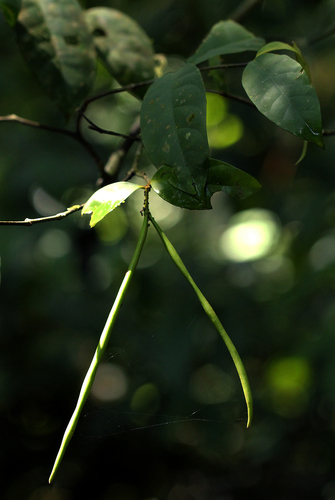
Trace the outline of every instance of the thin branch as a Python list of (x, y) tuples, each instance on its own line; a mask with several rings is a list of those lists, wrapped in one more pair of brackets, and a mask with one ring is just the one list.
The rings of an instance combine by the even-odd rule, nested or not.
[[(78, 110), (76, 121), (76, 135), (81, 138), (83, 142), (87, 143), (87, 147), (91, 146), (83, 137), (80, 129), (81, 121), (88, 106), (93, 102), (99, 99), (115, 94), (127, 91), (137, 90), (135, 89), (139, 88), (144, 87), (152, 84), (154, 80), (147, 80), (149, 81), (140, 82), (132, 84), (119, 88), (111, 90), (95, 96), (93, 96), (85, 100)], [(108, 168), (104, 167), (100, 161), (99, 168), (101, 172), (101, 176), (104, 183), (110, 183), (112, 179), (108, 171)], [(134, 138), (130, 136), (130, 138), (126, 138), (126, 141), (130, 139), (130, 144), (127, 150), (124, 149), (124, 156), (134, 142)]]
[(335, 135), (335, 130), (329, 130), (323, 129), (322, 131), (322, 135), (325, 136), (331, 136)]
[(330, 28), (322, 33), (316, 36), (309, 38), (308, 43), (310, 45), (316, 44), (317, 43), (327, 38), (328, 37), (333, 36), (335, 33), (335, 25)]
[(245, 1), (235, 8), (228, 17), (228, 18), (233, 20), (239, 22), (248, 15), (250, 11), (260, 3), (263, 1), (261, 0), (245, 0)]
[(86, 100), (84, 104), (86, 105), (86, 106), (99, 99), (112, 95), (128, 91), (131, 91), (144, 86), (150, 85), (155, 81), (153, 80), (147, 80), (149, 81), (139, 82), (134, 84), (130, 84), (126, 86), (110, 90), (92, 97)]
[(123, 161), (130, 149), (134, 143), (134, 138), (138, 136), (140, 132), (140, 121), (137, 117), (132, 126), (128, 137), (120, 146), (117, 150), (112, 152), (105, 166), (105, 171), (109, 176), (112, 182), (117, 176), (121, 168)]
[(143, 146), (142, 141), (138, 146), (133, 162), (131, 169), (128, 171), (123, 181), (127, 181), (134, 177), (135, 176), (137, 176), (145, 180), (146, 184), (149, 185), (150, 181), (145, 172), (143, 171), (139, 171), (138, 168), (140, 161), (143, 149)]
[(90, 124), (89, 129), (90, 129), (102, 134), (110, 135), (123, 138), (125, 139), (129, 139), (133, 141), (138, 141), (142, 140), (138, 137), (135, 137), (112, 131), (110, 131), (101, 128), (95, 124), (87, 117), (83, 113), (83, 118)]
[(256, 108), (256, 107), (252, 102), (245, 98), (232, 94), (222, 91), (221, 91), (206, 89), (206, 92), (215, 94), (220, 95), (227, 98), (243, 104), (245, 104), (251, 107)]
[(104, 173), (103, 165), (100, 159), (95, 151), (82, 135), (80, 132), (76, 131), (76, 132), (60, 128), (47, 125), (20, 117), (15, 114), (12, 114), (4, 116), (0, 116), (0, 122), (15, 122), (27, 126), (56, 133), (67, 136), (72, 138), (81, 144), (88, 152), (100, 169), (101, 173)]
[(46, 125), (36, 122), (20, 117), (15, 114), (12, 114), (4, 116), (0, 116), (0, 122), (16, 122), (28, 126), (57, 133), (69, 136), (73, 138), (78, 140), (75, 132), (60, 128)]
[(248, 61), (249, 62), (232, 63), (222, 64), (213, 66), (203, 67), (199, 68), (200, 71), (208, 71), (216, 69), (226, 69), (243, 67), (248, 66), (246, 65), (250, 62)]
[(130, 84), (126, 86), (111, 90), (91, 97), (85, 100), (78, 110), (76, 125), (76, 129), (77, 133), (80, 133), (80, 123), (83, 116), (88, 106), (93, 102), (99, 99), (115, 94), (123, 92), (135, 90), (142, 87), (150, 85), (155, 81), (153, 80), (147, 80), (147, 81)]
[(0, 225), (11, 225), (30, 226), (34, 224), (51, 221), (52, 220), (60, 220), (80, 210), (85, 205), (83, 204), (79, 205), (75, 205), (69, 208), (65, 211), (59, 213), (55, 215), (39, 218), (33, 219), (26, 218), (25, 220), (21, 221), (0, 221)]

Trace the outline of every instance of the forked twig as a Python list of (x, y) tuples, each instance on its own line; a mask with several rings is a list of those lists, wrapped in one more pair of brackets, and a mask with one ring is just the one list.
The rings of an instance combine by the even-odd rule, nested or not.
[(82, 135), (79, 129), (73, 131), (57, 127), (46, 125), (41, 123), (26, 119), (15, 114), (12, 114), (4, 116), (0, 116), (0, 122), (15, 122), (27, 126), (68, 136), (80, 143), (88, 152), (98, 166), (100, 171), (102, 175), (107, 175), (104, 171), (104, 166), (101, 160), (91, 145)]

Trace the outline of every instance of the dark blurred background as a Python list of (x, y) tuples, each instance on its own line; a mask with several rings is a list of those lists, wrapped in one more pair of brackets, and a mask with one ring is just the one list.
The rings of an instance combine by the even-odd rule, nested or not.
[[(134, 249), (141, 224), (142, 197), (136, 194), (92, 230), (86, 218), (77, 213), (64, 220), (27, 227), (0, 227), (1, 276), (0, 329), (0, 487), (3, 500), (246, 500), (335, 499), (335, 138), (325, 137), (325, 151), (311, 144), (301, 165), (295, 165), (302, 151), (302, 141), (281, 130), (246, 105), (209, 96), (208, 125), (212, 156), (230, 163), (258, 177), (264, 189), (241, 203), (218, 193), (213, 199), (213, 211), (192, 213), (163, 203), (154, 193), (151, 197), (151, 210), (180, 253), (196, 282), (214, 307), (240, 353), (248, 373), (255, 402), (254, 419), (251, 429), (246, 429), (246, 409), (238, 377), (225, 346), (203, 312), (192, 291), (151, 231), (139, 266), (120, 313), (106, 356), (72, 441), (52, 486), (46, 484), (63, 434), (107, 316)], [(245, 14), (235, 10), (243, 2), (215, 0), (113, 0), (81, 2), (85, 9), (99, 4), (119, 9), (135, 18), (153, 40), (156, 52), (167, 54), (171, 69), (192, 54), (214, 23), (234, 15), (252, 32), (269, 40), (296, 41), (310, 65), (314, 85), (320, 98), (324, 129), (335, 130), (335, 51), (334, 47), (335, 1), (263, 0)], [(96, 188), (98, 169), (84, 149), (71, 138), (13, 123), (0, 123), (0, 220), (11, 220), (50, 215), (85, 201)], [(0, 116), (11, 113), (52, 126), (73, 128), (43, 94), (19, 55), (12, 32), (0, 15)], [(133, 97), (121, 95), (94, 102), (86, 114), (101, 126), (127, 134), (140, 107)], [(85, 134), (105, 162), (120, 141), (87, 130)], [(93, 95), (115, 85), (100, 65)], [(240, 70), (232, 70), (227, 77), (231, 90), (244, 96)], [(132, 149), (120, 177), (124, 176), (134, 156)], [(141, 167), (151, 174), (151, 167), (143, 156)]]

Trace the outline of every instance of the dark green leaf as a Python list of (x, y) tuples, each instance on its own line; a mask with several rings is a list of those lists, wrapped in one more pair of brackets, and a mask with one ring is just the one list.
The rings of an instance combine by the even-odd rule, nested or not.
[(259, 190), (261, 186), (255, 178), (243, 171), (231, 165), (214, 159), (209, 160), (210, 167), (208, 171), (208, 179), (206, 188), (210, 198), (215, 192), (222, 191), (231, 196), (243, 199), (253, 194)]
[(274, 51), (278, 50), (282, 50), (293, 51), (295, 54), (297, 62), (299, 63), (306, 72), (310, 82), (311, 80), (311, 76), (309, 67), (307, 62), (297, 45), (293, 42), (292, 46), (283, 42), (270, 42), (263, 47), (257, 52), (256, 57), (258, 57), (263, 54)]
[(319, 101), (314, 88), (310, 83), (306, 72), (302, 71), (301, 65), (286, 55), (268, 54), (263, 54), (248, 64), (243, 73), (242, 82), (245, 90), (251, 100), (262, 114), (282, 128), (303, 139), (323, 147), (321, 114)]
[(65, 114), (69, 115), (86, 97), (94, 82), (96, 61), (94, 47), (80, 7), (76, 0), (23, 0), (17, 23), (15, 27), (20, 50), (28, 65), (48, 95)]
[(2, 11), (6, 21), (9, 25), (13, 27), (15, 25), (21, 6), (21, 0), (1, 0), (0, 3), (0, 7)]
[[(121, 85), (125, 85), (145, 81), (154, 78), (154, 53), (151, 40), (137, 23), (133, 19), (117, 10), (105, 7), (98, 7), (87, 10), (85, 14), (87, 23), (92, 34), (97, 52), (107, 69), (111, 74)], [(146, 88), (136, 90), (137, 95), (143, 98)]]
[(92, 227), (96, 225), (100, 221), (110, 212), (116, 208), (122, 203), (134, 192), (138, 189), (143, 187), (143, 186), (128, 182), (118, 182), (106, 186), (96, 191), (85, 204), (82, 210), (82, 214), (92, 214), (90, 225)]
[(199, 47), (194, 55), (189, 58), (188, 62), (195, 64), (198, 64), (207, 60), (215, 56), (237, 53), (248, 51), (258, 51), (265, 43), (264, 39), (256, 37), (253, 34), (237, 23), (231, 20), (226, 21), (221, 21), (213, 26), (211, 30), (203, 42)]
[(183, 208), (193, 210), (212, 209), (210, 202), (206, 197), (200, 198), (196, 195), (189, 194), (183, 190), (174, 187), (170, 181), (172, 176), (174, 176), (173, 168), (168, 166), (162, 166), (154, 175), (150, 183), (155, 192), (163, 199), (173, 205)]
[(169, 73), (154, 82), (146, 94), (141, 108), (141, 124), (143, 144), (150, 159), (157, 168), (164, 165), (170, 167), (169, 184), (189, 194), (203, 198), (208, 166), (207, 161), (209, 152), (206, 128), (206, 95), (200, 72), (193, 64), (187, 64), (174, 73)]
[(222, 191), (231, 196), (243, 199), (253, 194), (259, 190), (261, 186), (257, 180), (245, 172), (229, 164), (213, 159), (209, 160), (208, 178), (206, 186), (206, 193), (204, 199), (200, 200), (197, 196), (193, 196), (173, 187), (169, 181), (169, 177), (173, 174), (171, 167), (161, 167), (155, 174), (152, 179), (151, 184), (155, 192), (166, 201), (172, 204), (183, 208), (192, 209), (212, 209), (210, 199), (214, 193)]

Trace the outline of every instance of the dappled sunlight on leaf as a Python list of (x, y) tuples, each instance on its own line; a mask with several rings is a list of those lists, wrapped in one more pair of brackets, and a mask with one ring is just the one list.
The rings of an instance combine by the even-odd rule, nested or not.
[(110, 184), (98, 190), (91, 196), (82, 209), (82, 215), (87, 214), (92, 214), (90, 224), (91, 228), (100, 221), (110, 212), (116, 208), (122, 203), (134, 192), (138, 189), (143, 187), (143, 186), (127, 182), (119, 182)]

